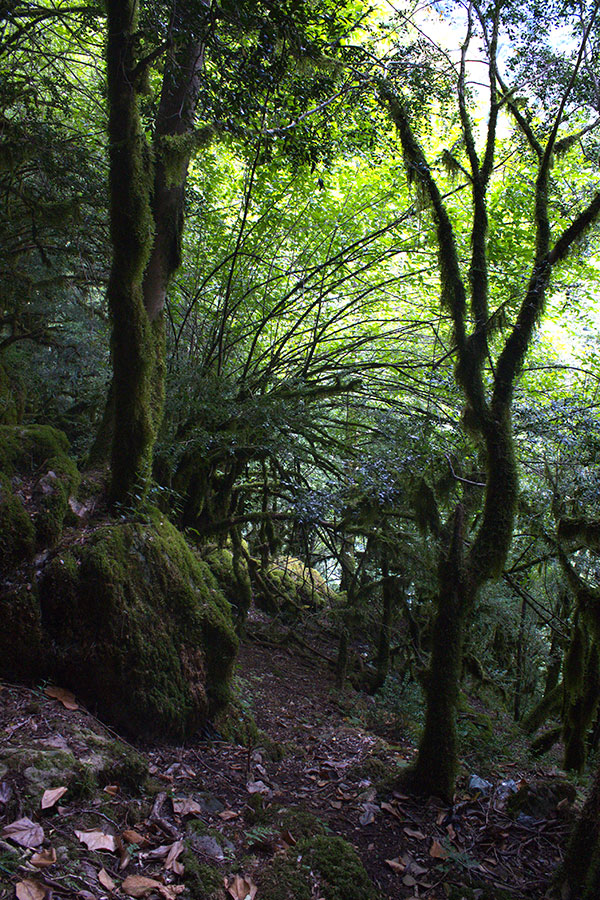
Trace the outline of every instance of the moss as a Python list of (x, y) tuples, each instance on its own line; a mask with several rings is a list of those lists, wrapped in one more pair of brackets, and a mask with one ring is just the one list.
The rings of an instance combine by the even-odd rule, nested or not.
[(323, 822), (310, 812), (299, 808), (286, 808), (284, 807), (277, 812), (277, 822), (282, 830), (288, 830), (297, 841), (310, 838), (316, 835), (325, 835), (327, 830)]
[(18, 426), (10, 426), (2, 425), (0, 429), (0, 471), (8, 475), (20, 474), (27, 475), (32, 475), (52, 458), (57, 457), (67, 456), (69, 451), (68, 441), (64, 433), (46, 425)]
[(18, 407), (13, 392), (11, 382), (4, 367), (0, 363), (0, 425), (13, 425), (17, 423), (18, 419)]
[(283, 855), (276, 856), (271, 864), (259, 877), (259, 892), (263, 900), (311, 900), (312, 896), (310, 878), (310, 871), (301, 854), (289, 851)]
[[(2, 507), (7, 505), (9, 478), (36, 478), (32, 493), (32, 521), (38, 546), (54, 545), (60, 536), (68, 509), (68, 500), (79, 484), (79, 474), (75, 463), (69, 456), (69, 445), (66, 436), (61, 432), (49, 426), (0, 426), (0, 474), (4, 475)], [(30, 528), (21, 516), (19, 530), (28, 543), (30, 539)], [(20, 502), (13, 495), (13, 505)]]
[(15, 494), (10, 479), (6, 476), (0, 473), (0, 572), (8, 571), (15, 566), (32, 557), (35, 549), (35, 529), (32, 522), (19, 497)]
[(184, 867), (183, 881), (190, 894), (192, 900), (216, 900), (222, 896), (223, 880), (222, 874), (216, 867), (198, 862), (198, 857), (189, 849), (185, 849), (181, 856), (180, 861)]
[(33, 684), (47, 673), (48, 649), (43, 633), (38, 599), (35, 590), (29, 585), (22, 585), (13, 591), (4, 591), (0, 597), (0, 621), (3, 625), (0, 629), (0, 676), (8, 680)]
[(194, 732), (228, 700), (229, 680), (237, 646), (228, 605), (208, 567), (190, 549), (181, 534), (155, 511), (147, 522), (120, 522), (96, 530), (83, 545), (77, 544), (68, 552), (55, 557), (46, 568), (39, 588), (43, 627), (53, 650), (52, 675), (76, 690), (79, 696), (129, 736), (181, 738)]
[(313, 609), (335, 600), (337, 595), (329, 587), (318, 571), (305, 565), (302, 561), (294, 557), (282, 557), (273, 561), (256, 586), (255, 602), (259, 608), (272, 615), (282, 612), (297, 616), (303, 608)]
[(236, 611), (236, 618), (240, 620), (245, 619), (248, 610), (252, 599), (252, 588), (247, 565), (244, 559), (234, 555), (231, 549), (214, 547), (205, 553), (204, 557), (224, 594)]
[(317, 871), (322, 881), (320, 891), (327, 900), (375, 900), (377, 893), (363, 866), (355, 849), (340, 837), (318, 836), (301, 843), (300, 848), (304, 858), (313, 870)]

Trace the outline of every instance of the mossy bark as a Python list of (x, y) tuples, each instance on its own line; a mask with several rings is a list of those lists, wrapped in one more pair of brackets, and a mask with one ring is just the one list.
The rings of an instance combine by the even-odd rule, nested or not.
[(133, 505), (145, 494), (151, 470), (153, 448), (163, 415), (165, 374), (165, 341), (163, 313), (169, 279), (180, 263), (185, 185), (188, 165), (196, 143), (170, 143), (166, 138), (185, 138), (193, 133), (195, 109), (199, 96), (202, 43), (178, 5), (171, 24), (174, 41), (166, 59), (153, 148), (149, 146), (140, 120), (139, 93), (145, 89), (146, 63), (139, 59), (137, 25), (138, 0), (107, 0), (108, 36), (106, 53), (109, 115), (109, 176), (111, 233), (113, 257), (108, 293), (112, 322), (113, 379), (103, 421), (91, 455), (91, 463), (101, 462), (110, 446), (112, 502)]
[(592, 789), (574, 829), (568, 847), (564, 862), (559, 871), (557, 882), (561, 890), (561, 896), (570, 900), (596, 900), (600, 895), (600, 766), (596, 772)]
[(109, 185), (110, 221), (113, 256), (108, 288), (108, 298), (112, 321), (112, 350), (115, 423), (111, 457), (111, 498), (113, 502), (132, 503), (138, 494), (145, 491), (150, 472), (156, 417), (152, 410), (153, 394), (154, 353), (159, 344), (144, 306), (143, 277), (151, 251), (154, 231), (150, 201), (152, 186), (152, 169), (149, 148), (142, 128), (139, 105), (139, 74), (137, 70), (137, 0), (106, 0), (108, 33), (106, 54), (109, 115)]
[(420, 792), (439, 795), (448, 801), (452, 799), (458, 766), (458, 742), (456, 726), (456, 716), (459, 699), (459, 688), (462, 666), (464, 627), (470, 611), (473, 594), (472, 585), (468, 582), (463, 561), (463, 510), (459, 506), (454, 514), (453, 531), (450, 548), (439, 569), (440, 587), (433, 630), (430, 666), (425, 676), (424, 685), (427, 704), (424, 728), (415, 765), (408, 777), (411, 784)]

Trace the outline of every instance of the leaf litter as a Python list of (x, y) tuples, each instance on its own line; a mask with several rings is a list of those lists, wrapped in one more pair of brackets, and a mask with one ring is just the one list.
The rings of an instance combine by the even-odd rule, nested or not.
[[(5, 848), (13, 846), (15, 861), (13, 882), (16, 900), (49, 900), (64, 875), (66, 863), (77, 863), (79, 900), (97, 900), (108, 893), (123, 897), (176, 900), (186, 889), (186, 852), (221, 872), (223, 889), (232, 900), (260, 900), (260, 879), (266, 866), (298, 841), (299, 836), (287, 813), (308, 814), (354, 844), (381, 896), (393, 900), (442, 900), (446, 895), (443, 884), (503, 885), (532, 898), (541, 898), (564, 845), (569, 824), (559, 809), (534, 828), (525, 830), (494, 805), (494, 791), (487, 797), (469, 790), (466, 778), (450, 808), (432, 804), (391, 789), (382, 790), (370, 771), (374, 758), (387, 766), (400, 765), (414, 756), (410, 742), (395, 740), (392, 746), (349, 715), (331, 689), (331, 676), (319, 660), (284, 648), (265, 655), (263, 646), (248, 641), (241, 652), (241, 670), (251, 686), (257, 723), (269, 738), (250, 749), (218, 740), (191, 742), (186, 747), (148, 747), (145, 752), (154, 781), (173, 793), (132, 794), (119, 784), (107, 784), (85, 799), (71, 800), (67, 782), (56, 781), (32, 799), (24, 780), (5, 778), (0, 784), (0, 824)], [(75, 721), (93, 722), (68, 690), (49, 688), (41, 717), (21, 714), (31, 700), (29, 689), (5, 686), (0, 723), (13, 749), (41, 736), (60, 741)], [(252, 820), (257, 811), (271, 823), (262, 834)], [(36, 820), (41, 813), (53, 826), (45, 830)], [(359, 694), (352, 694), (348, 706), (364, 702)], [(17, 721), (25, 724), (12, 732), (6, 727)], [(314, 882), (314, 897), (320, 896), (320, 885)]]

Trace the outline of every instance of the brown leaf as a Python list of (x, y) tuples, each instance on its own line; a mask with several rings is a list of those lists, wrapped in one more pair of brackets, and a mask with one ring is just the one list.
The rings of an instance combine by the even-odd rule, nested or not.
[(387, 812), (397, 818), (402, 820), (403, 818), (396, 807), (388, 803), (382, 802), (381, 805), (381, 809)]
[(171, 846), (164, 865), (164, 869), (175, 871), (174, 867), (178, 865), (176, 862), (178, 858), (184, 850), (184, 845), (183, 841), (176, 841)]
[(38, 868), (46, 868), (56, 863), (57, 857), (55, 849), (53, 847), (46, 850), (42, 850), (38, 853), (33, 854), (30, 860), (29, 860), (31, 864)]
[(407, 827), (403, 829), (403, 830), (406, 835), (413, 838), (420, 840), (425, 840), (426, 836), (421, 831), (413, 829)]
[(174, 811), (177, 815), (183, 816), (190, 815), (197, 815), (202, 813), (202, 807), (194, 800), (190, 798), (174, 798), (172, 802)]
[(234, 818), (238, 817), (239, 813), (229, 809), (224, 810), (218, 814), (220, 818), (224, 821), (228, 821)]
[(127, 829), (122, 832), (122, 837), (126, 843), (131, 844), (136, 844), (142, 846), (148, 844), (148, 840), (142, 835), (138, 832), (132, 829)]
[(15, 887), (15, 893), (18, 900), (44, 900), (47, 895), (46, 887), (30, 879), (25, 879), (22, 881), (17, 883)]
[(98, 873), (98, 880), (103, 887), (112, 893), (115, 889), (116, 885), (103, 867)]
[(251, 781), (246, 784), (247, 791), (251, 794), (257, 793), (263, 795), (268, 795), (271, 793), (271, 789), (261, 780)]
[(250, 876), (243, 876), (237, 875), (230, 879), (225, 878), (224, 883), (227, 891), (234, 900), (254, 900), (257, 892), (257, 887)]
[(89, 850), (107, 850), (111, 852), (115, 852), (117, 848), (114, 836), (100, 831), (74, 831), (81, 843), (85, 844)]
[(411, 875), (410, 874), (406, 874), (402, 879), (403, 884), (406, 886), (415, 886), (417, 883), (416, 879)]
[(111, 796), (115, 796), (118, 794), (119, 790), (119, 785), (114, 784), (112, 785), (106, 785), (103, 789), (105, 793), (109, 794)]
[(400, 873), (404, 872), (406, 867), (399, 859), (386, 859), (385, 862), (393, 871)]
[(50, 686), (45, 689), (44, 693), (49, 697), (54, 698), (63, 704), (64, 707), (70, 710), (77, 710), (79, 707), (75, 700), (75, 697), (73, 693), (65, 689), (54, 686)]
[(169, 885), (159, 884), (157, 888), (158, 891), (165, 900), (176, 900), (177, 896), (181, 893), (186, 890), (185, 885)]
[(447, 859), (449, 855), (447, 850), (435, 839), (432, 842), (429, 852), (429, 854), (432, 858), (443, 859)]
[(44, 839), (44, 832), (41, 826), (35, 823), (31, 819), (25, 817), (15, 821), (4, 827), (2, 831), (3, 836), (12, 840), (21, 846), (28, 848), (34, 849), (40, 846)]
[(41, 802), (41, 809), (48, 809), (55, 805), (55, 803), (67, 793), (67, 787), (62, 786), (57, 788), (44, 791)]
[(155, 879), (144, 876), (134, 875), (130, 875), (121, 883), (121, 890), (130, 896), (136, 898), (141, 898), (154, 891), (165, 886)]

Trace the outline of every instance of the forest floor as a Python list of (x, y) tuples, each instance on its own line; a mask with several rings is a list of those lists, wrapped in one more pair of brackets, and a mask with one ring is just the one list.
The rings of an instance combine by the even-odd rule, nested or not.
[[(0, 686), (0, 900), (51, 900), (146, 897), (207, 899), (220, 896), (239, 900), (296, 900), (294, 889), (276, 863), (285, 854), (292, 859), (302, 840), (320, 830), (345, 838), (357, 851), (382, 900), (428, 899), (544, 898), (561, 855), (575, 808), (563, 789), (568, 783), (554, 766), (526, 766), (521, 750), (502, 737), (503, 759), (495, 764), (490, 758), (485, 774), (490, 786), (469, 786), (474, 769), (462, 771), (453, 805), (409, 797), (395, 787), (398, 771), (415, 756), (414, 745), (368, 695), (351, 689), (336, 693), (330, 667), (324, 659), (335, 651), (316, 638), (284, 644), (269, 643), (259, 620), (242, 647), (236, 681), (242, 708), (251, 711), (260, 731), (248, 748), (221, 740), (216, 735), (183, 746), (135, 747), (149, 767), (150, 778), (134, 783), (121, 764), (102, 768), (102, 760), (115, 736), (67, 695), (50, 697), (42, 691), (7, 685)], [(528, 797), (519, 814), (507, 814), (504, 783), (511, 779)], [(86, 781), (86, 767), (93, 757), (101, 779)], [(329, 896), (317, 878), (311, 887), (314, 900)]]

